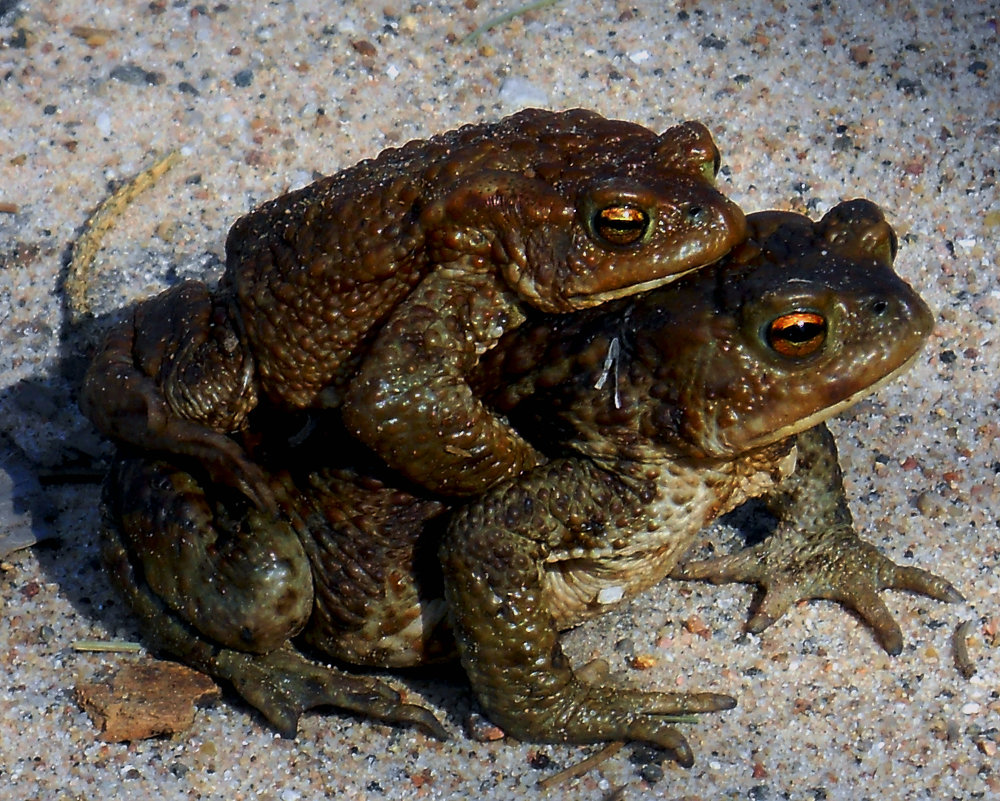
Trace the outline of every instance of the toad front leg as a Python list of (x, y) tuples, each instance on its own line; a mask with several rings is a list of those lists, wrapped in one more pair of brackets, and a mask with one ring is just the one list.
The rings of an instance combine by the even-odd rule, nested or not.
[(349, 430), (393, 467), (419, 485), (439, 493), (458, 496), (476, 494), (543, 461), (542, 456), (505, 421), (483, 405), (470, 388), (467, 376), (503, 332), (518, 325), (525, 319), (516, 301), (492, 274), (441, 268), (425, 279), (382, 328), (345, 397), (342, 415)]
[(798, 454), (796, 470), (763, 499), (779, 520), (777, 530), (760, 544), (735, 554), (678, 566), (672, 573), (673, 578), (707, 580), (716, 583), (736, 582), (757, 583), (765, 592), (746, 629), (758, 633), (780, 618), (795, 601), (811, 599), (836, 600), (853, 609), (868, 622), (886, 651), (896, 656), (902, 649), (902, 632), (878, 593), (885, 589), (905, 589), (947, 602), (959, 602), (964, 598), (948, 581), (925, 570), (898, 565), (857, 536), (845, 496), (835, 442), (824, 423), (797, 435), (796, 444)]
[(597, 548), (605, 528), (614, 531), (642, 519), (643, 501), (622, 481), (583, 460), (564, 460), (544, 465), (495, 490), (456, 515), (442, 545), (441, 554), (447, 600), (461, 660), (477, 696), (488, 715), (510, 734), (529, 741), (583, 743), (623, 740), (642, 740), (670, 749), (683, 766), (694, 762), (690, 746), (665, 716), (724, 710), (736, 705), (732, 697), (713, 693), (647, 692), (586, 683), (577, 677), (560, 648), (557, 620), (551, 611), (543, 572), (556, 551)]

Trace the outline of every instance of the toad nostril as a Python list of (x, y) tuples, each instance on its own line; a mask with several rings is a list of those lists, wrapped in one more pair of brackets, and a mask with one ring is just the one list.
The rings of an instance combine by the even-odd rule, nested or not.
[(688, 219), (696, 222), (701, 220), (705, 216), (705, 211), (703, 207), (699, 205), (690, 205), (686, 210)]
[(872, 302), (871, 307), (872, 313), (878, 316), (883, 316), (889, 311), (889, 303), (885, 300), (877, 300)]

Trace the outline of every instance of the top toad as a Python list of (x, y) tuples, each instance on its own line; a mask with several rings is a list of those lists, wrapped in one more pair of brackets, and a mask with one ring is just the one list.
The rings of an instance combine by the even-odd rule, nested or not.
[(80, 404), (102, 432), (138, 447), (195, 457), (220, 481), (237, 486), (261, 506), (271, 505), (265, 478), (228, 434), (244, 428), (247, 414), (263, 399), (279, 408), (341, 408), (348, 428), (394, 467), (430, 490), (455, 495), (472, 494), (538, 463), (541, 458), (516, 432), (480, 404), (465, 377), (504, 332), (524, 322), (526, 307), (564, 313), (648, 289), (722, 257), (746, 235), (743, 213), (712, 186), (720, 156), (705, 126), (690, 121), (658, 135), (646, 128), (581, 110), (554, 112), (529, 109), (493, 124), (469, 126), (396, 149), (272, 201), (237, 221), (227, 238), (227, 268), (217, 292), (191, 281), (138, 305), (131, 317), (112, 330), (88, 372)]

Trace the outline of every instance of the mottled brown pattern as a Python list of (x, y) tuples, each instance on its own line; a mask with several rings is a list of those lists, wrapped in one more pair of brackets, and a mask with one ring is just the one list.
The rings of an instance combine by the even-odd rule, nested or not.
[[(708, 130), (698, 122), (684, 123), (661, 133), (582, 110), (555, 112), (529, 109), (498, 122), (469, 126), (397, 148), (269, 202), (237, 221), (227, 237), (227, 268), (216, 294), (191, 283), (141, 304), (135, 316), (113, 331), (87, 374), (81, 404), (103, 433), (141, 448), (194, 457), (220, 482), (239, 488), (262, 509), (274, 506), (266, 479), (225, 434), (241, 430), (260, 395), (280, 409), (341, 408), (351, 431), (412, 481), (450, 496), (473, 494), (538, 462), (539, 453), (475, 399), (465, 380), (479, 356), (532, 309), (563, 313), (644, 290), (720, 258), (745, 237), (744, 214), (713, 187), (720, 157)], [(181, 299), (186, 313), (174, 313)]]
[[(892, 377), (912, 359), (930, 331), (932, 317), (916, 293), (893, 273), (894, 240), (878, 209), (863, 200), (839, 205), (818, 223), (788, 212), (750, 215), (752, 239), (724, 262), (647, 293), (569, 315), (538, 316), (505, 335), (480, 361), (471, 385), (488, 408), (504, 414), (547, 460), (461, 504), (395, 477), (326, 416), (302, 443), (287, 444), (261, 420), (256, 454), (279, 513), (270, 519), (243, 498), (151, 457), (122, 457), (107, 487), (108, 568), (151, 634), (165, 649), (200, 669), (227, 680), (285, 733), (292, 733), (300, 712), (323, 703), (419, 726), (441, 736), (445, 732), (429, 711), (404, 703), (386, 686), (310, 662), (295, 649), (304, 642), (331, 658), (367, 665), (399, 666), (437, 660), (457, 652), (477, 698), (493, 721), (523, 740), (581, 742), (640, 739), (669, 748), (682, 764), (691, 764), (692, 750), (664, 715), (723, 710), (735, 703), (727, 694), (636, 691), (582, 681), (561, 651), (558, 630), (600, 613), (668, 576), (759, 583), (766, 592), (747, 626), (758, 632), (802, 598), (831, 598), (857, 609), (891, 653), (899, 652), (902, 634), (878, 594), (885, 588), (905, 588), (947, 601), (961, 598), (946, 580), (918, 569), (897, 566), (854, 533), (832, 438), (822, 421)], [(779, 518), (775, 533), (745, 552), (688, 565), (679, 561), (707, 523), (756, 496)], [(768, 375), (766, 403), (745, 398), (746, 371)], [(303, 628), (301, 604), (285, 610), (285, 598), (304, 602), (311, 613)], [(289, 641), (275, 648), (273, 631), (285, 624)], [(204, 557), (233, 552), (232, 563)]]

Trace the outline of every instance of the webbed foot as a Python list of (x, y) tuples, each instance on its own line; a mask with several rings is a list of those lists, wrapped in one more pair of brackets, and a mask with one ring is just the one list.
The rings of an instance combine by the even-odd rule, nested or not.
[(549, 697), (528, 699), (517, 711), (493, 706), (480, 691), (480, 701), (486, 700), (489, 716), (509, 734), (528, 741), (585, 743), (608, 742), (619, 740), (647, 742), (668, 750), (681, 766), (690, 767), (694, 761), (693, 753), (686, 739), (675, 727), (671, 716), (687, 715), (727, 710), (736, 706), (736, 700), (728, 695), (713, 693), (682, 693), (650, 692), (587, 684), (574, 677)]
[(907, 590), (947, 602), (960, 602), (964, 598), (947, 580), (922, 569), (897, 565), (874, 546), (860, 539), (852, 529), (835, 528), (805, 542), (772, 536), (755, 546), (736, 554), (680, 565), (671, 574), (672, 578), (705, 580), (715, 583), (740, 582), (758, 584), (763, 590), (763, 595), (746, 626), (747, 631), (758, 634), (776, 621), (797, 601), (813, 599), (836, 600), (854, 610), (868, 623), (887, 652), (895, 656), (902, 650), (902, 632), (878, 593), (888, 588)]
[(427, 708), (403, 702), (400, 694), (378, 679), (354, 675), (310, 661), (289, 647), (265, 654), (255, 654), (225, 649), (221, 650), (213, 660), (214, 674), (229, 681), (241, 696), (261, 712), (283, 737), (295, 737), (300, 714), (315, 707), (330, 706), (389, 723), (414, 725), (433, 737), (443, 740), (449, 739), (448, 731)]
[(837, 601), (855, 610), (871, 627), (885, 650), (894, 656), (902, 650), (902, 632), (878, 593), (888, 588), (909, 590), (946, 602), (962, 601), (962, 596), (948, 581), (925, 570), (897, 565), (877, 549), (857, 536), (846, 500), (835, 441), (823, 423), (798, 434), (795, 441), (797, 461), (795, 470), (780, 482), (774, 491), (764, 496), (770, 510), (780, 518), (775, 532), (756, 546), (735, 554), (677, 566), (670, 577), (707, 580), (715, 583), (738, 582), (758, 584), (764, 593), (746, 628), (754, 634), (765, 629), (783, 615), (793, 603), (801, 600), (824, 599)]
[(558, 623), (548, 602), (544, 571), (550, 543), (569, 540), (570, 525), (600, 518), (598, 510), (628, 497), (614, 498), (599, 481), (601, 469), (583, 460), (550, 463), (521, 476), (515, 484), (498, 487), (475, 503), (462, 508), (451, 520), (439, 552), (452, 629), (459, 655), (476, 697), (490, 719), (513, 736), (526, 741), (586, 744), (624, 740), (646, 742), (670, 750), (679, 764), (689, 767), (693, 762), (692, 750), (669, 716), (728, 710), (736, 704), (731, 696), (714, 693), (647, 692), (582, 681), (560, 647)]

